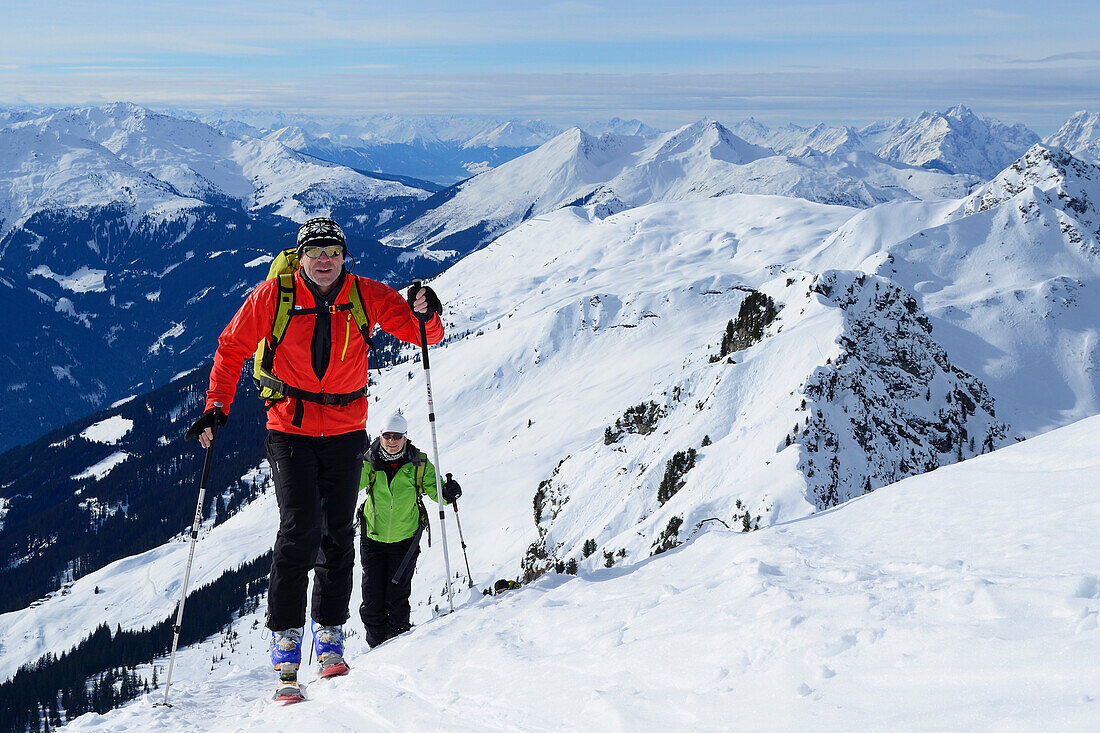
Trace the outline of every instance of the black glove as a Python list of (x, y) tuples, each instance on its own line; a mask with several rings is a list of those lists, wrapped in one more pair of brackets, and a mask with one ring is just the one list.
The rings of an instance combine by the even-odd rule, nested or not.
[(218, 427), (226, 425), (227, 419), (227, 415), (217, 408), (212, 408), (203, 413), (185, 433), (185, 440), (196, 438), (208, 427), (216, 431), (215, 422)]
[(458, 482), (452, 478), (452, 474), (448, 473), (445, 481), (442, 486), (442, 495), (445, 502), (450, 503), (454, 503), (462, 494), (462, 490)]
[(442, 305), (438, 297), (430, 287), (414, 285), (407, 290), (407, 301), (411, 309), (412, 309), (420, 289), (423, 287), (427, 304), (427, 313), (422, 313), (413, 311), (417, 318), (425, 321), (430, 320), (433, 315), (442, 313)]

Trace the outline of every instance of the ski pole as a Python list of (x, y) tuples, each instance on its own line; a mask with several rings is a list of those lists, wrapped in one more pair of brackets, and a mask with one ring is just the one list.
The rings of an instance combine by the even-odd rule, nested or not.
[[(430, 376), (430, 369), (426, 329), (426, 320), (430, 316), (413, 311), (419, 322), (423, 364), (426, 384), (429, 419), (432, 440), (437, 494), (439, 506), (439, 516), (446, 573), (446, 585), (450, 612), (454, 611), (450, 572), (449, 555), (446, 535), (444, 505), (442, 497), (442, 480), (440, 469), (436, 424), (436, 420)], [(422, 286), (421, 281), (414, 281), (413, 286), (417, 293)]]
[[(218, 420), (214, 419), (212, 427), (212, 435), (210, 444), (207, 449), (201, 477), (199, 493), (191, 533), (191, 545), (176, 619), (173, 629), (174, 634), (167, 678), (165, 682), (165, 695), (162, 705), (169, 706), (168, 697), (180, 633), (190, 575), (202, 517), (202, 511), (208, 478), (211, 465), (214, 443), (218, 427)], [(215, 413), (221, 413), (222, 403), (215, 402), (214, 407)]]
[[(474, 588), (474, 576), (470, 569), (470, 556), (466, 554), (466, 538), (462, 536), (462, 522), (459, 521), (459, 500), (455, 499), (451, 505), (454, 507), (454, 524), (459, 525), (459, 540), (462, 545), (462, 556), (466, 562), (466, 580), (470, 580), (470, 588)], [(451, 481), (451, 474), (447, 473), (447, 480)]]

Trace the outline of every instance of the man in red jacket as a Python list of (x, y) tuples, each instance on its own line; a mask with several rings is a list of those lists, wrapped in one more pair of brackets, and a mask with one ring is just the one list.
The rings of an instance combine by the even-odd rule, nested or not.
[[(273, 633), (272, 662), (288, 680), (300, 663), (309, 570), (315, 571), (311, 608), (317, 653), (325, 675), (344, 673), (342, 624), (348, 619), (354, 560), (354, 516), (366, 439), (368, 346), (349, 310), (349, 292), (357, 287), (369, 321), (403, 341), (420, 345), (419, 318), (424, 318), (429, 345), (443, 339), (440, 301), (430, 288), (410, 289), (406, 299), (384, 284), (346, 272), (343, 266), (346, 248), (343, 232), (331, 218), (314, 218), (301, 226), (297, 239), (300, 268), (294, 276), (294, 309), (284, 336), (275, 349), (270, 372), (285, 385), (284, 398), (268, 402), (266, 450), (281, 513), (269, 583), (267, 625)], [(266, 280), (254, 289), (221, 335), (211, 374), (205, 412), (186, 433), (208, 448), (213, 426), (226, 421), (243, 363), (266, 338), (270, 347), (279, 294), (278, 279)], [(224, 406), (221, 413), (213, 407), (218, 401)]]

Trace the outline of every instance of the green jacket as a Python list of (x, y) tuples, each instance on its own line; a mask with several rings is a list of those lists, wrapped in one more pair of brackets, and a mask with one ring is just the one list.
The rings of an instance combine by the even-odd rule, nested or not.
[[(387, 543), (393, 543), (408, 539), (415, 535), (422, 519), (427, 523), (427, 515), (417, 495), (416, 472), (419, 463), (424, 463), (423, 491), (437, 502), (436, 477), (434, 466), (411, 442), (407, 442), (405, 452), (402, 457), (403, 464), (397, 470), (391, 483), (388, 477), (384, 465), (379, 458), (379, 442), (377, 438), (368, 449), (362, 470), (360, 483), (362, 531), (372, 540)], [(370, 480), (373, 472), (373, 486)]]

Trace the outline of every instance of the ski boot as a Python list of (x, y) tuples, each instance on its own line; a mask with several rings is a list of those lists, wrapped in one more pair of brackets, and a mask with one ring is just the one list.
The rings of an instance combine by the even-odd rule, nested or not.
[(321, 666), (320, 677), (325, 678), (347, 674), (349, 669), (343, 657), (344, 649), (344, 636), (341, 626), (324, 626), (313, 623), (313, 628), (315, 651), (317, 659)]
[(273, 632), (272, 639), (271, 661), (274, 668), (279, 673), (279, 680), (274, 697), (275, 700), (287, 704), (298, 702), (304, 699), (301, 688), (297, 679), (297, 673), (301, 660), (301, 641), (302, 631), (298, 629), (290, 629), (285, 631)]

